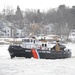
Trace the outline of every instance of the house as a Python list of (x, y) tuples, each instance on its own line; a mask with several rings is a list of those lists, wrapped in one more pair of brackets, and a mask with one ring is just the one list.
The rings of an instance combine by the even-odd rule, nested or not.
[(75, 41), (75, 30), (71, 30), (69, 35), (69, 39), (72, 41)]
[(13, 25), (14, 24), (6, 21), (1, 21), (0, 22), (2, 22), (1, 25), (2, 26), (4, 27), (0, 28), (0, 37), (3, 38), (18, 37), (21, 37), (21, 30), (17, 28)]
[(16, 28), (15, 31), (15, 37), (19, 38), (22, 37), (22, 30), (18, 28)]
[(0, 26), (4, 26), (0, 29), (0, 37), (3, 38), (7, 37), (11, 37), (11, 32), (12, 34), (11, 29), (7, 24), (8, 23), (3, 22), (5, 21), (0, 20), (0, 22), (2, 22)]
[(46, 34), (53, 34), (53, 26), (55, 26), (51, 23), (49, 24), (44, 26), (44, 31), (45, 29)]

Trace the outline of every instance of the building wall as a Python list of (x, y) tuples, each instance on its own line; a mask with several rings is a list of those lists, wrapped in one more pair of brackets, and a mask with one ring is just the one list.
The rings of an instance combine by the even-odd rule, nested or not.
[[(6, 26), (6, 27), (3, 28), (0, 35), (2, 36), (0, 37), (10, 37), (11, 36), (10, 32), (10, 28)], [(6, 32), (3, 32), (4, 31)]]
[(15, 37), (21, 37), (22, 33), (22, 31), (20, 29), (16, 28), (15, 31)]

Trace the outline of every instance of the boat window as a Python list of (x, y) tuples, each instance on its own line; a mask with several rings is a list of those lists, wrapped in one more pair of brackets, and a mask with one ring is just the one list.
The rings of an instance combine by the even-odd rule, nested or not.
[(35, 44), (35, 39), (34, 42)]
[(42, 47), (44, 47), (44, 44), (42, 44)]
[(32, 43), (32, 38), (31, 41)]
[(21, 41), (24, 42), (24, 39)]
[(28, 40), (27, 38), (26, 42), (30, 42), (29, 38)]
[(30, 42), (30, 40), (28, 39), (23, 39), (22, 42)]
[(47, 47), (47, 44), (45, 44), (45, 47)]

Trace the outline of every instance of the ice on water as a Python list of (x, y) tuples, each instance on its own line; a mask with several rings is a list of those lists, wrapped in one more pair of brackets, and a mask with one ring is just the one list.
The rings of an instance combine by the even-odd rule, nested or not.
[(13, 59), (11, 59), (9, 53), (7, 49), (8, 49), (8, 45), (0, 45), (0, 75), (75, 75), (75, 44), (69, 43), (70, 44), (66, 44), (67, 48), (71, 49), (72, 53), (72, 58), (60, 59), (53, 60), (49, 59), (38, 59), (30, 58), (32, 59), (21, 58), (17, 58), (17, 57)]

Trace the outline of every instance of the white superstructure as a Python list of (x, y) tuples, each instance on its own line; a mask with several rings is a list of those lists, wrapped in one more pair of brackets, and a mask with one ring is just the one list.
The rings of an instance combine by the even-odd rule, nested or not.
[(51, 47), (51, 43), (50, 42), (40, 41), (37, 40), (32, 38), (26, 38), (22, 39), (22, 47), (25, 48), (33, 48), (45, 50), (43, 49), (47, 50), (45, 49), (50, 49)]

